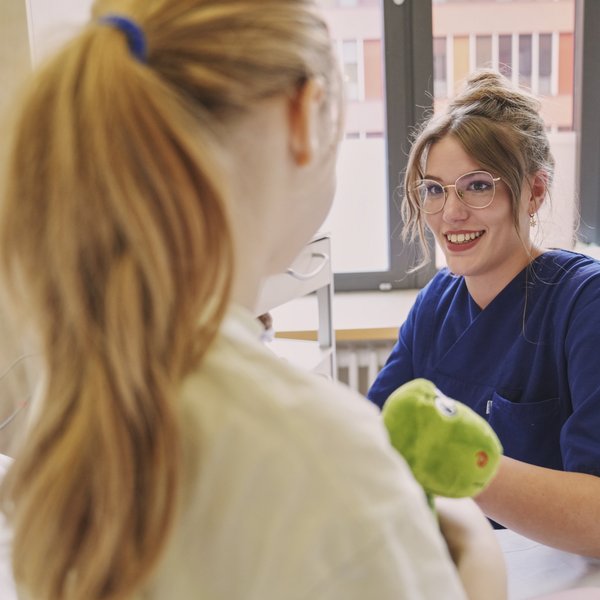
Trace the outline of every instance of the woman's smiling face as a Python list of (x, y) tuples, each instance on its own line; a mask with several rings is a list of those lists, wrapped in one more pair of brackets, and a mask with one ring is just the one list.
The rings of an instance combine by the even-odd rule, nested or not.
[[(460, 201), (453, 187), (447, 189), (448, 197), (442, 211), (435, 214), (423, 215), (427, 225), (434, 235), (444, 254), (449, 268), (455, 275), (464, 275), (468, 283), (492, 281), (504, 287), (529, 261), (529, 234), (528, 209), (530, 193), (528, 184), (524, 183), (519, 206), (519, 234), (514, 226), (510, 191), (504, 182), (497, 181), (493, 202), (487, 207), (482, 209), (470, 208)], [(486, 170), (466, 153), (458, 141), (451, 134), (432, 144), (428, 154), (424, 178), (436, 180), (443, 185), (454, 184), (457, 178), (469, 172)], [(498, 173), (491, 173), (494, 178)]]

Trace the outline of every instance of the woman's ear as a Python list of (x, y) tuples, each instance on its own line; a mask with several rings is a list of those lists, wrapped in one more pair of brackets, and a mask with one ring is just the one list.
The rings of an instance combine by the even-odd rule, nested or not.
[(533, 175), (530, 182), (531, 196), (529, 203), (529, 214), (534, 214), (538, 211), (545, 199), (548, 188), (548, 174), (544, 171), (540, 170)]
[(290, 145), (292, 156), (298, 166), (304, 166), (311, 162), (319, 146), (320, 139), (319, 135), (320, 111), (325, 95), (325, 88), (321, 79), (312, 78), (300, 85), (290, 100), (289, 107)]

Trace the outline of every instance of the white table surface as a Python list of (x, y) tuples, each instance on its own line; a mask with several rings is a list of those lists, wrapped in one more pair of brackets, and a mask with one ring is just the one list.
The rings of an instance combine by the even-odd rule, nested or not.
[[(509, 600), (529, 600), (553, 593), (574, 588), (590, 588), (581, 598), (600, 600), (600, 560), (595, 560), (554, 549), (535, 542), (508, 530), (498, 530), (496, 534), (503, 550), (507, 565), (509, 592)], [(0, 512), (0, 600), (17, 600), (10, 569), (10, 535)], [(10, 463), (10, 459), (0, 454), (0, 479)], [(597, 588), (597, 597), (594, 589)]]
[(503, 550), (507, 566), (509, 593), (509, 600), (528, 600), (549, 594), (574, 588), (597, 588), (597, 596), (592, 589), (586, 597), (600, 599), (600, 561), (561, 551), (538, 543), (509, 530), (497, 530), (496, 534)]

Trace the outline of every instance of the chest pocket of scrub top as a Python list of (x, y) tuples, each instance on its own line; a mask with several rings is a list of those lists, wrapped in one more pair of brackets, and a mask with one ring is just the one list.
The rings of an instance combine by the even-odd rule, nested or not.
[(515, 459), (544, 467), (562, 469), (562, 461), (560, 447), (560, 433), (562, 424), (560, 417), (560, 402), (558, 398), (554, 398), (535, 402), (512, 402), (494, 391), (491, 400), (487, 408), (487, 417), (490, 424), (502, 442), (504, 449), (504, 454)]

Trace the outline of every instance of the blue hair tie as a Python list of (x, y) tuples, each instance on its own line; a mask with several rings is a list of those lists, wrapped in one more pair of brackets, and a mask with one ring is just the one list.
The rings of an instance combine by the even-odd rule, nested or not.
[(127, 39), (129, 49), (132, 54), (139, 62), (146, 63), (147, 57), (147, 49), (146, 38), (144, 32), (138, 24), (129, 18), (117, 15), (108, 15), (100, 18), (98, 22), (115, 27), (124, 33)]

